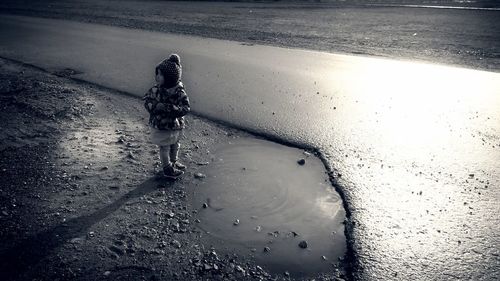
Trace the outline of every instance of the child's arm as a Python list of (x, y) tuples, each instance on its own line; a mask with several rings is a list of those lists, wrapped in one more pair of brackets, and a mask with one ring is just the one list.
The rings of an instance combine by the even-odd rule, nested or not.
[(157, 96), (158, 88), (155, 86), (148, 90), (148, 92), (144, 95), (143, 100), (145, 101), (144, 105), (146, 109), (149, 113), (152, 113), (156, 108), (158, 104)]
[(181, 117), (185, 115), (190, 112), (190, 104), (189, 99), (184, 89), (183, 88), (179, 88), (178, 90), (179, 98), (176, 105), (172, 106), (170, 113), (173, 117)]

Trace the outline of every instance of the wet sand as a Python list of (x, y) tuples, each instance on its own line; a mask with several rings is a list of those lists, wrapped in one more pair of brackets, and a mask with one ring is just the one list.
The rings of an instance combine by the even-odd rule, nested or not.
[[(147, 117), (139, 99), (54, 75), (1, 59), (0, 64), (1, 113), (0, 184), (1, 215), (0, 238), (5, 241), (0, 248), (0, 269), (2, 280), (53, 280), (59, 278), (77, 280), (125, 280), (138, 279), (199, 280), (209, 278), (233, 280), (251, 279), (284, 278), (288, 260), (279, 261), (281, 267), (276, 268), (271, 264), (279, 259), (264, 260), (253, 257), (251, 250), (247, 253), (225, 248), (211, 235), (207, 234), (202, 225), (211, 225), (210, 217), (204, 215), (196, 198), (204, 197), (217, 198), (222, 191), (215, 185), (214, 176), (227, 177), (231, 175), (218, 170), (221, 147), (230, 143), (244, 144), (248, 142), (258, 144), (260, 150), (286, 155), (287, 169), (279, 171), (286, 174), (288, 168), (296, 168), (306, 177), (317, 179), (317, 175), (323, 175), (322, 182), (315, 182), (323, 195), (328, 194), (329, 182), (325, 182), (324, 167), (315, 156), (309, 156), (305, 166), (297, 165), (296, 158), (303, 155), (302, 151), (257, 139), (251, 135), (190, 115), (180, 158), (189, 166), (187, 173), (177, 182), (165, 181), (157, 176), (159, 165), (157, 148), (149, 142), (149, 130), (146, 125)], [(315, 254), (311, 262), (324, 266), (319, 270), (304, 272), (308, 276), (315, 276), (321, 280), (330, 280), (343, 275), (341, 265), (336, 255), (343, 257), (345, 241), (341, 233), (337, 233), (338, 240), (321, 241), (339, 250), (327, 261), (322, 260), (315, 239), (302, 229), (306, 224), (296, 220), (288, 227), (301, 230), (304, 239), (310, 239), (310, 249), (302, 249), (294, 242), (281, 249), (283, 256), (299, 256), (301, 252)], [(332, 228), (341, 231), (343, 216), (338, 198), (333, 195), (333, 202), (326, 202), (336, 223)], [(272, 182), (278, 202), (287, 202), (288, 181)], [(239, 214), (237, 208), (234, 214), (241, 218), (241, 228), (234, 228), (232, 220), (223, 225), (229, 230), (218, 237), (236, 236), (238, 231), (245, 228), (245, 214)], [(257, 186), (264, 189), (268, 179), (250, 177), (253, 171), (249, 165), (248, 176), (241, 186)], [(309, 214), (303, 207), (314, 206), (314, 202), (306, 201), (293, 210), (299, 213)], [(242, 164), (250, 158), (239, 146), (237, 156), (244, 156)], [(270, 215), (286, 215), (288, 210), (275, 210)], [(265, 227), (274, 228), (279, 220), (273, 219)], [(315, 229), (316, 234), (328, 237), (332, 233), (320, 231)], [(206, 173), (207, 178), (197, 178), (196, 173)], [(66, 76), (72, 73), (57, 71), (57, 75)], [(252, 197), (247, 194), (246, 200), (260, 200)], [(268, 236), (266, 241), (280, 238)], [(261, 210), (262, 219), (267, 213)], [(226, 206), (228, 210), (238, 206)]]

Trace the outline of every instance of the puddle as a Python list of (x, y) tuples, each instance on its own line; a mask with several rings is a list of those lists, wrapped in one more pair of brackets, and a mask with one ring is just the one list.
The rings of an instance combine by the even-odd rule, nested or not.
[[(206, 233), (207, 245), (213, 245), (220, 251), (235, 252), (242, 256), (253, 258), (260, 265), (278, 275), (287, 271), (293, 276), (306, 276), (333, 270), (346, 251), (343, 222), (345, 214), (340, 197), (330, 184), (322, 162), (315, 156), (307, 156), (301, 150), (258, 139), (237, 139), (230, 143), (221, 144), (214, 152), (215, 157), (209, 165), (200, 169), (206, 176), (195, 189), (189, 191), (190, 201), (194, 209), (198, 210), (199, 227)], [(299, 243), (303, 240), (307, 241), (308, 247), (304, 249), (299, 247)], [(296, 161), (302, 158), (306, 159), (305, 165), (301, 166)], [(264, 251), (265, 247), (269, 247), (270, 251)], [(205, 202), (208, 206), (202, 207)]]

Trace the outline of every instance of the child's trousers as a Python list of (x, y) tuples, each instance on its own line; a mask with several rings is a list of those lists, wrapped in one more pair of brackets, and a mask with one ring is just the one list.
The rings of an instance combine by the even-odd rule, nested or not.
[(160, 146), (160, 157), (163, 167), (166, 167), (173, 164), (174, 163), (178, 160), (178, 153), (180, 146), (179, 142), (170, 145), (166, 145)]

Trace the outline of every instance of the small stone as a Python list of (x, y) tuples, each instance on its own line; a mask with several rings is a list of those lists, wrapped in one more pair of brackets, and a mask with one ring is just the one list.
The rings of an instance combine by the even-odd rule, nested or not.
[(204, 178), (207, 176), (201, 173), (195, 173), (194, 176), (195, 178), (200, 179)]
[(106, 271), (103, 273), (104, 276), (108, 276), (112, 273), (110, 271)]
[(266, 252), (270, 252), (271, 251), (270, 247), (265, 247), (263, 251)]
[(237, 219), (233, 222), (233, 225), (239, 225), (240, 221), (241, 220)]
[(203, 203), (202, 207), (204, 208), (208, 208), (208, 204), (207, 203)]
[(306, 163), (305, 159), (301, 158), (303, 159), (301, 159), (296, 162), (300, 165), (304, 165)]
[(327, 259), (327, 257), (323, 255), (322, 257), (321, 255), (322, 260), (326, 261)]
[(177, 248), (181, 248), (181, 243), (179, 241), (175, 240), (174, 239), (171, 243), (171, 245), (172, 245)]
[(129, 151), (127, 157), (131, 159), (136, 159), (135, 155), (131, 152), (133, 151)]
[(215, 258), (217, 260), (219, 260), (218, 255), (215, 250), (212, 250), (210, 253), (210, 257)]
[(262, 231), (262, 226), (258, 225), (255, 229), (255, 231), (260, 232)]
[(287, 271), (285, 271), (284, 274), (287, 278), (288, 277), (290, 276), (290, 273)]
[(202, 221), (198, 219), (195, 219), (196, 224), (197, 223), (200, 223)]
[(241, 266), (237, 265), (236, 267), (236, 271), (238, 272), (245, 273), (245, 271)]
[(307, 241), (303, 240), (297, 245), (301, 248), (304, 249), (308, 247), (308, 245)]

